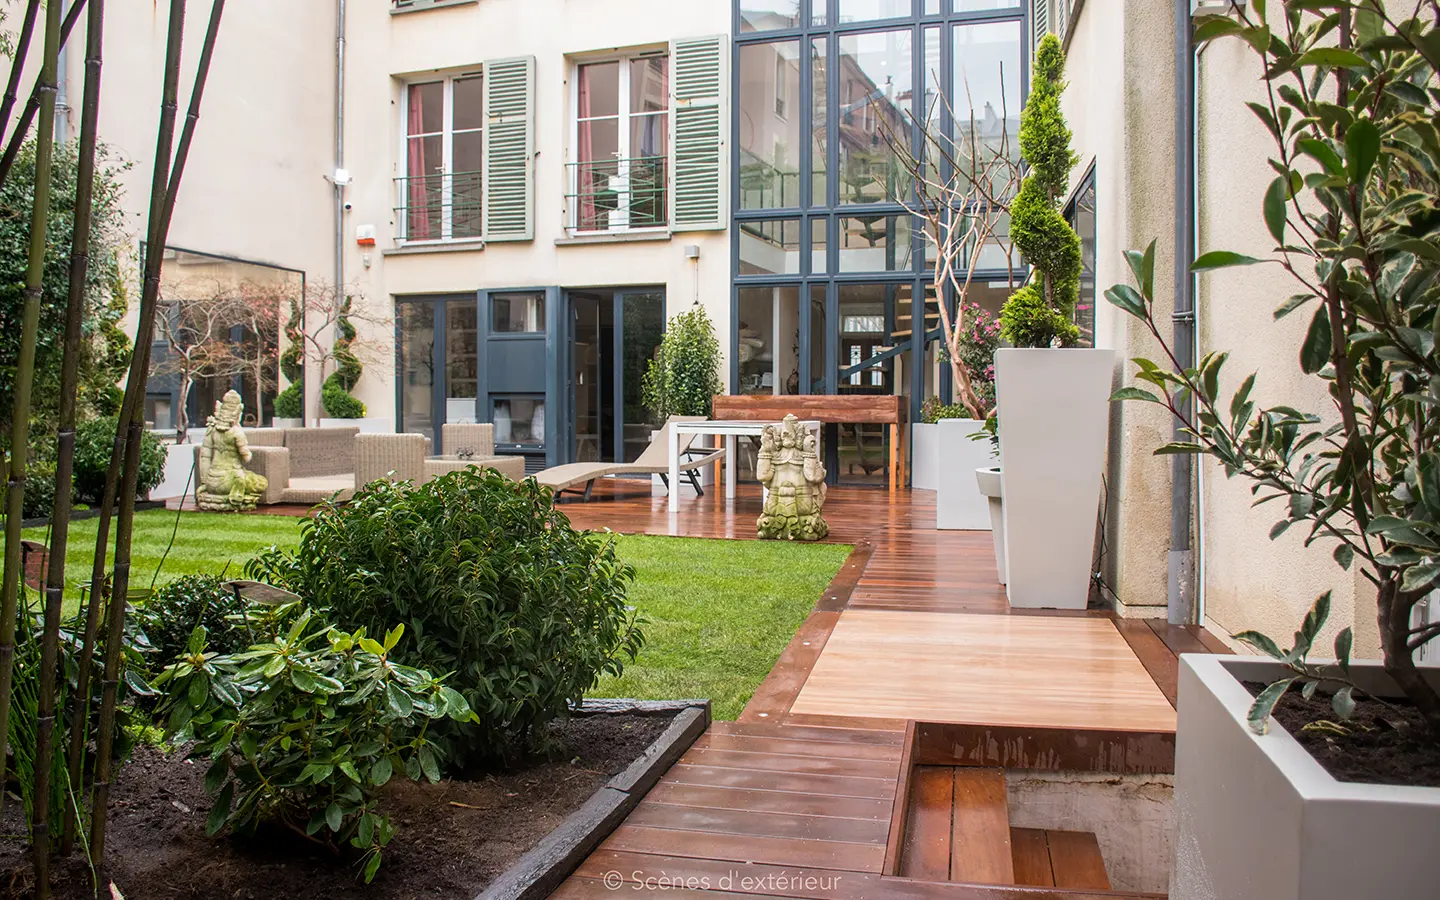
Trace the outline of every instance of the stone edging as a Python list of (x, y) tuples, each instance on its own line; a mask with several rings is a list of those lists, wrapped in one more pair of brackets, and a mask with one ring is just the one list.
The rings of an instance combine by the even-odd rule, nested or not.
[(614, 714), (657, 715), (679, 712), (670, 726), (624, 771), (613, 777), (582, 805), (496, 879), (476, 900), (544, 900), (610, 834), (668, 770), (709, 726), (711, 714), (709, 700), (669, 701), (587, 700), (575, 714), (582, 716)]

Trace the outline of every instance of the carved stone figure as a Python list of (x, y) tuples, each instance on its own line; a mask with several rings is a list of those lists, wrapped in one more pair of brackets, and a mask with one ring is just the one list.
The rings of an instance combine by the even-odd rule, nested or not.
[(197, 504), (202, 510), (229, 511), (254, 509), (269, 483), (264, 476), (246, 470), (243, 465), (253, 458), (242, 427), (243, 403), (239, 394), (232, 389), (216, 404), (214, 414), (208, 418), (206, 431), (199, 457), (197, 476), (198, 481)]
[(801, 425), (794, 415), (787, 415), (779, 426), (767, 426), (763, 431), (756, 469), (757, 478), (768, 490), (762, 514), (756, 522), (759, 538), (817, 541), (827, 537), (829, 529), (821, 514), (826, 495), (825, 470), (818, 456), (818, 447), (814, 435)]

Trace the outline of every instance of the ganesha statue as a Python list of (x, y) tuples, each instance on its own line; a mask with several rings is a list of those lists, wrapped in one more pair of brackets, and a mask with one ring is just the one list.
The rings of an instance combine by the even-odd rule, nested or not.
[(828, 525), (820, 515), (826, 498), (825, 469), (819, 458), (816, 438), (792, 415), (787, 415), (781, 424), (766, 426), (763, 431), (756, 469), (757, 478), (767, 489), (763, 511), (757, 522), (758, 536), (763, 539), (778, 539), (816, 541), (824, 539), (829, 533)]
[(265, 476), (245, 470), (244, 465), (253, 458), (242, 427), (243, 403), (238, 392), (230, 390), (216, 403), (214, 414), (208, 418), (205, 436), (200, 451), (197, 469), (197, 504), (202, 510), (233, 511), (254, 509), (269, 484)]

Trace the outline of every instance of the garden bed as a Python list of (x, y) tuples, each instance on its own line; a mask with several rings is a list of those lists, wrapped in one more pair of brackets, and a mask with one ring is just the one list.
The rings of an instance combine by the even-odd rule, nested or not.
[[(203, 785), (205, 764), (143, 746), (122, 770), (112, 799), (106, 865), (101, 875), (101, 897), (110, 881), (130, 900), (196, 900), (220, 897), (265, 900), (281, 897), (332, 898), (473, 898), (500, 878), (520, 896), (527, 882), (561, 877), (619, 821), (612, 814), (582, 826), (583, 810), (601, 792), (624, 794), (626, 811), (699, 733), (709, 716), (701, 705), (685, 729), (670, 728), (685, 711), (684, 704), (645, 704), (576, 717), (555, 728), (554, 736), (566, 749), (551, 759), (534, 759), (512, 769), (466, 781), (446, 780), (433, 784), (394, 780), (383, 792), (382, 809), (397, 827), (373, 884), (361, 884), (355, 859), (336, 857), (293, 834), (259, 834), (252, 838), (210, 839), (204, 832), (210, 802)], [(0, 897), (28, 897), (30, 875), (18, 804), (10, 803), (0, 824)], [(59, 864), (54, 884), (56, 898), (93, 897), (90, 872), (78, 856)], [(531, 853), (525, 875), (506, 872), (544, 840), (550, 862), (537, 866)]]

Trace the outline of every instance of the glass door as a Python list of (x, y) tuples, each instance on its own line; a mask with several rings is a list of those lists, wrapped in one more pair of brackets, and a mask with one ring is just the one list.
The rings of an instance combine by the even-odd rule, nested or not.
[(663, 336), (665, 321), (665, 295), (663, 290), (617, 291), (614, 321), (620, 323), (615, 335), (615, 457), (625, 462), (634, 462), (649, 444), (654, 426), (658, 425), (643, 401), (643, 378)]
[(396, 318), (397, 346), (397, 389), (398, 425), (401, 432), (422, 434), (430, 440), (431, 452), (436, 454), (448, 452), (442, 445), (440, 425), (478, 422), (479, 342), (476, 299), (473, 294), (451, 297), (398, 298)]
[(420, 433), (434, 441), (436, 434), (435, 402), (437, 382), (435, 317), (437, 303), (425, 300), (405, 300), (397, 304), (397, 346), (399, 430), (404, 433)]

